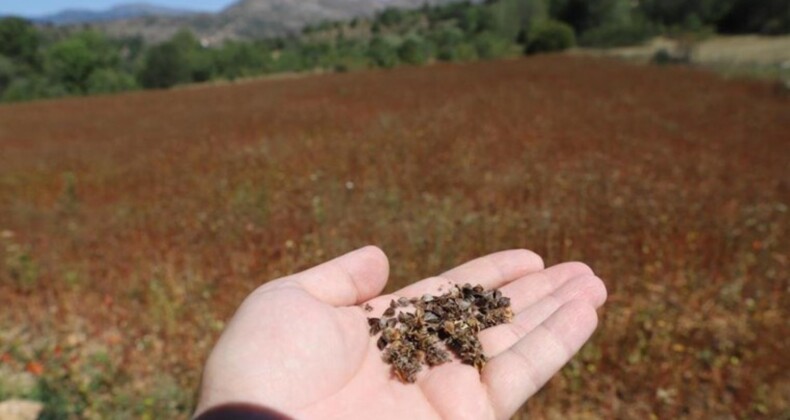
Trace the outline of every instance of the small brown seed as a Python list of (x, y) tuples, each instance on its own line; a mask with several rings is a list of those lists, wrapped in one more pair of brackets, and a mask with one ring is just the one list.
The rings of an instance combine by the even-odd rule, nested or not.
[[(404, 382), (411, 383), (415, 381), (423, 365), (436, 366), (450, 361), (450, 354), (442, 348), (445, 344), (464, 363), (474, 366), (480, 371), (485, 364), (486, 359), (477, 335), (482, 329), (509, 322), (513, 317), (509, 298), (503, 296), (499, 290), (485, 291), (482, 286), (466, 284), (462, 286), (454, 286), (447, 292), (439, 296), (425, 295), (419, 298), (408, 299), (403, 297), (391, 301), (382, 318), (372, 318), (368, 320), (371, 335), (381, 334), (376, 345), (383, 351), (382, 360), (392, 365), (394, 376)], [(396, 313), (396, 308), (405, 308), (410, 305), (415, 308), (413, 312), (409, 311)]]
[(368, 318), (368, 322), (370, 329), (370, 334), (373, 335), (377, 334), (381, 329), (382, 325), (381, 324), (381, 319), (377, 318)]

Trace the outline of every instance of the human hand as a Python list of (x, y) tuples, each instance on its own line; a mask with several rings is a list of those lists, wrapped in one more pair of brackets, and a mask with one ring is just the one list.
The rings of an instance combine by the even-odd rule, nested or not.
[[(390, 419), (496, 419), (509, 418), (561, 368), (589, 338), (597, 324), (596, 308), (606, 301), (606, 288), (589, 267), (580, 263), (565, 263), (545, 269), (539, 256), (527, 250), (504, 251), (471, 261), (436, 277), (425, 279), (389, 295), (379, 296), (387, 281), (389, 270), (387, 258), (379, 248), (365, 247), (300, 273), (266, 283), (246, 298), (223, 333), (206, 363), (197, 414), (214, 407), (232, 403), (244, 403), (264, 406), (297, 418)], [(489, 361), (481, 373), (475, 368), (456, 361), (420, 371), (416, 384), (405, 384), (396, 379), (368, 331), (367, 317), (380, 316), (392, 299), (442, 293), (438, 289), (448, 290), (448, 284), (481, 284), (487, 289), (498, 288), (510, 299), (515, 316), (512, 322), (481, 331), (479, 337)], [(370, 314), (361, 308), (366, 302), (374, 308)]]

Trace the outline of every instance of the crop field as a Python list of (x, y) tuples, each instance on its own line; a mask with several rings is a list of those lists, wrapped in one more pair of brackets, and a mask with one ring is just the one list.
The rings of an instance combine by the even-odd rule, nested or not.
[(570, 260), (586, 261), (605, 281), (610, 293), (593, 340), (518, 415), (533, 418), (790, 418), (790, 171), (790, 96), (771, 83), (728, 80), (694, 68), (635, 66), (602, 59), (543, 55), (530, 59), (326, 75), (0, 106), (0, 400), (16, 396), (44, 401), (48, 418), (185, 418), (191, 413), (204, 359), (233, 310), (257, 285), (367, 244), (378, 244), (391, 258), (389, 291), (492, 251), (524, 247), (539, 252), (549, 264)]

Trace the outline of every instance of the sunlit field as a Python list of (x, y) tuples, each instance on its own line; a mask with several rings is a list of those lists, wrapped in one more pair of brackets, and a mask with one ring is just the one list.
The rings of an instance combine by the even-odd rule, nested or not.
[(533, 418), (745, 418), (790, 416), (790, 269), (790, 176), (790, 97), (773, 84), (727, 80), (693, 68), (635, 66), (600, 59), (542, 56), (528, 59), (267, 80), (165, 91), (0, 106), (0, 398), (25, 397), (46, 402), (46, 416), (98, 418), (187, 417), (192, 409), (204, 359), (234, 308), (257, 285), (367, 244), (377, 244), (390, 256), (390, 291), (486, 253), (523, 246), (542, 254), (548, 265), (568, 260), (584, 260), (606, 281), (610, 295), (591, 343), (521, 411)]

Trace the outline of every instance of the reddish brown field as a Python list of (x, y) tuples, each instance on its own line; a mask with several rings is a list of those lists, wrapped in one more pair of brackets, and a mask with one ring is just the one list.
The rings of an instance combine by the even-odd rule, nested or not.
[(124, 418), (188, 416), (204, 358), (236, 304), (258, 284), (366, 244), (377, 244), (388, 253), (392, 265), (391, 290), (483, 254), (512, 247), (528, 247), (543, 255), (548, 264), (577, 259), (589, 263), (606, 282), (611, 294), (592, 342), (522, 410), (533, 418), (725, 418), (790, 417), (790, 294), (790, 202), (790, 100), (769, 84), (725, 81), (715, 75), (687, 68), (641, 67), (591, 59), (549, 56), (532, 59), (320, 76), (0, 107), (0, 397), (25, 396), (45, 401), (52, 417)]

